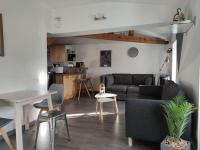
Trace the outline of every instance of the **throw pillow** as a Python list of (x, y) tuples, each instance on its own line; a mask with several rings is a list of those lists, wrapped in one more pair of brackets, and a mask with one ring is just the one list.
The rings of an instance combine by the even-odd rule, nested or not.
[(153, 78), (149, 77), (145, 79), (145, 85), (152, 85), (153, 80), (151, 79)]

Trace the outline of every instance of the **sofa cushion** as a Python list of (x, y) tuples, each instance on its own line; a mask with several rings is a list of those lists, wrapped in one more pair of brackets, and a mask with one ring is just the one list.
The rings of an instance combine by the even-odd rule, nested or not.
[(116, 84), (106, 87), (106, 92), (115, 92), (122, 93), (126, 93), (127, 89), (127, 85), (117, 85)]
[(153, 83), (153, 79), (150, 77), (149, 77), (145, 79), (145, 85), (152, 85)]
[(132, 75), (130, 74), (113, 74), (114, 78), (114, 84), (121, 85), (131, 85), (132, 83)]
[(139, 86), (131, 85), (127, 87), (127, 94), (138, 93), (139, 93)]
[(114, 79), (113, 75), (107, 75), (106, 78), (106, 86), (110, 86), (110, 85), (114, 84)]
[(182, 90), (179, 86), (180, 85), (178, 85), (172, 81), (166, 81), (166, 83), (163, 87), (162, 94), (162, 99), (165, 100), (170, 100), (177, 96), (184, 96), (184, 92)]
[(153, 81), (153, 75), (147, 74), (134, 74), (133, 77), (133, 85), (145, 85), (145, 82), (147, 78), (152, 78)]

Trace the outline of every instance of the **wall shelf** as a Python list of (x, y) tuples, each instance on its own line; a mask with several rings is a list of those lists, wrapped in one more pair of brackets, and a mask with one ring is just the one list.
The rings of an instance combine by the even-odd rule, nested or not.
[(191, 28), (194, 24), (194, 21), (188, 20), (181, 22), (164, 22), (160, 23), (150, 24), (139, 26), (134, 29), (138, 30), (145, 31), (153, 33), (158, 36), (162, 36), (163, 38), (170, 39), (171, 35), (174, 34), (183, 33), (187, 33)]

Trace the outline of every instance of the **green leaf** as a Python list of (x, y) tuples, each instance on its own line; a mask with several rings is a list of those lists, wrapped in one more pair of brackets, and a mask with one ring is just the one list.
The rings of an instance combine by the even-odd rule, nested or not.
[(191, 121), (191, 114), (197, 110), (195, 106), (193, 104), (189, 103), (187, 99), (185, 97), (181, 96), (177, 96), (172, 100), (163, 104), (162, 105), (164, 112), (164, 114), (168, 128), (170, 136), (175, 138), (176, 140), (180, 139), (184, 132), (186, 128), (187, 128)]

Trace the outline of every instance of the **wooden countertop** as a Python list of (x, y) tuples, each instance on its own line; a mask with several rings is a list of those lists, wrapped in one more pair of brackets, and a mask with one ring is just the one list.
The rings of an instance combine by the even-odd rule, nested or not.
[(70, 75), (79, 75), (84, 73), (56, 73), (56, 75), (63, 75), (61, 76)]

